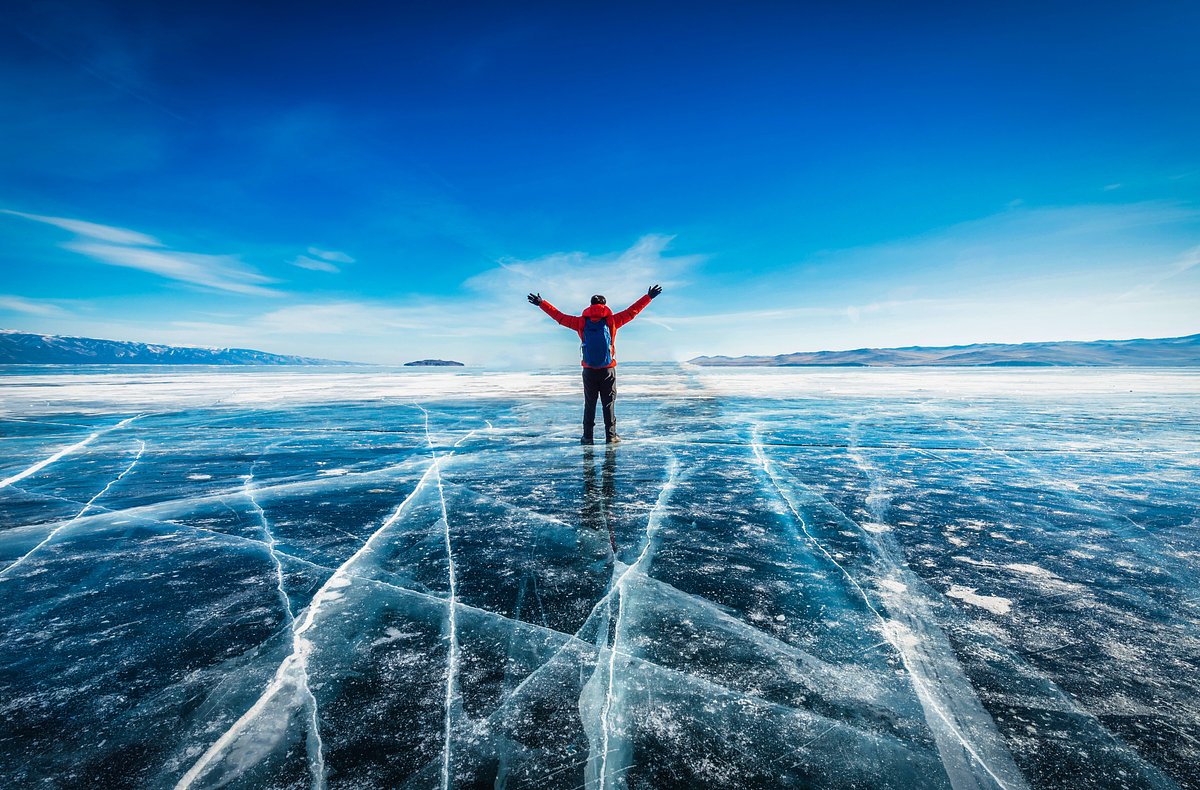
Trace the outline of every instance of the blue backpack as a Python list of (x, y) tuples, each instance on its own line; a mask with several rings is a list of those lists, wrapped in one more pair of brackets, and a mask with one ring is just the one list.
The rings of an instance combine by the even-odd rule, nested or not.
[(612, 347), (612, 335), (608, 319), (597, 322), (589, 320), (585, 322), (582, 332), (582, 343), (581, 348), (582, 360), (585, 366), (593, 368), (605, 368), (613, 364)]

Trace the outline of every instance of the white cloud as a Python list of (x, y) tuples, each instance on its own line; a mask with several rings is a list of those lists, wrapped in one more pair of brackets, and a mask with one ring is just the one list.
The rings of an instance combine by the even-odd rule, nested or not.
[[(1196, 332), (1195, 306), (1200, 290), (1200, 252), (1193, 250), (1200, 216), (1187, 206), (1166, 203), (1036, 209), (1022, 208), (890, 243), (818, 253), (785, 270), (771, 269), (732, 278), (701, 266), (705, 256), (670, 254), (668, 236), (646, 235), (626, 250), (607, 253), (559, 252), (527, 260), (504, 260), (465, 281), (455, 294), (442, 297), (403, 296), (395, 301), (309, 295), (306, 302), (265, 310), (228, 306), (228, 316), (209, 316), (210, 323), (196, 322), (197, 315), (139, 314), (135, 323), (108, 331), (109, 336), (130, 336), (135, 327), (142, 339), (246, 347), (332, 358), (392, 363), (433, 356), (494, 365), (568, 365), (577, 360), (578, 342), (523, 299), (527, 292), (539, 291), (564, 311), (578, 314), (592, 293), (603, 292), (618, 310), (660, 281), (666, 292), (620, 337), (621, 360), (685, 358), (702, 354), (764, 354), (861, 347), (1181, 335)], [(242, 292), (269, 291), (268, 281), (231, 256), (206, 256), (95, 243), (88, 254), (121, 258), (105, 262), (150, 270), (169, 277)], [(303, 255), (314, 262), (335, 262), (312, 255)], [(745, 271), (753, 261), (737, 261)]]
[(643, 236), (631, 247), (620, 253), (593, 255), (581, 252), (561, 252), (526, 261), (509, 260), (500, 262), (497, 267), (468, 279), (465, 284), (467, 288), (497, 303), (516, 303), (526, 292), (538, 292), (567, 313), (581, 310), (588, 305), (590, 296), (597, 293), (605, 294), (610, 306), (616, 311), (645, 294), (650, 285), (658, 283), (669, 289), (685, 284), (687, 274), (705, 259), (699, 255), (665, 255), (673, 236), (651, 234)]
[(75, 234), (82, 238), (60, 245), (66, 249), (85, 255), (104, 264), (149, 272), (170, 279), (216, 290), (247, 295), (276, 296), (282, 292), (264, 286), (276, 281), (255, 271), (236, 256), (193, 253), (163, 249), (164, 245), (156, 238), (135, 231), (81, 220), (37, 215), (0, 208), (0, 212), (51, 225)]
[(56, 304), (45, 300), (36, 300), (14, 295), (8, 295), (0, 294), (0, 310), (20, 313), (28, 315), (53, 317), (66, 315), (66, 311)]
[(0, 209), (0, 213), (16, 216), (54, 226), (81, 236), (103, 242), (126, 245), (159, 247), (163, 244), (155, 238), (132, 230), (74, 219), (36, 215), (8, 209)]
[(947, 345), (975, 342), (1011, 342), (1184, 335), (1196, 332), (1195, 301), (1200, 291), (1200, 251), (1195, 249), (1200, 213), (1186, 204), (1144, 203), (1013, 209), (988, 217), (881, 244), (822, 252), (781, 271), (742, 280), (723, 300), (725, 308), (708, 315), (673, 299), (664, 322), (687, 327), (688, 353), (767, 354), (874, 346)]
[[(643, 295), (649, 285), (659, 281), (668, 289), (684, 280), (702, 259), (699, 255), (666, 255), (669, 236), (645, 236), (625, 251), (603, 254), (557, 253), (526, 261), (507, 260), (466, 281), (458, 297), (396, 301), (346, 299), (291, 304), (233, 322), (204, 323), (192, 321), (175, 321), (166, 336), (186, 337), (188, 342), (218, 345), (240, 345), (314, 356), (382, 362), (401, 362), (429, 355), (497, 365), (569, 364), (578, 357), (577, 342), (524, 299), (529, 290), (539, 290), (566, 311), (577, 313), (587, 306), (590, 295), (598, 291), (608, 295), (615, 310)], [(654, 345), (630, 354), (629, 358), (661, 358), (670, 352)], [(668, 328), (651, 309), (638, 318), (640, 323)], [(635, 339), (629, 339), (623, 348), (634, 349)]]
[(368, 336), (386, 335), (411, 330), (427, 330), (436, 326), (443, 314), (437, 309), (409, 308), (374, 302), (354, 301), (336, 301), (338, 302), (296, 304), (270, 311), (251, 320), (251, 325), (258, 331), (274, 334), (306, 334)]
[(69, 242), (64, 247), (110, 265), (141, 270), (174, 280), (217, 290), (248, 295), (277, 296), (282, 292), (263, 286), (275, 281), (252, 270), (235, 256), (201, 254), (149, 249), (91, 242)]
[(304, 255), (300, 255), (289, 263), (294, 266), (308, 270), (325, 272), (330, 273), (340, 273), (340, 268), (326, 260), (319, 260)]
[(1120, 300), (1124, 301), (1147, 298), (1164, 282), (1185, 274), (1200, 265), (1200, 245), (1187, 251), (1176, 260), (1166, 265), (1159, 271), (1153, 274), (1149, 278), (1117, 297)]
[(315, 247), (310, 246), (307, 250), (308, 254), (324, 260), (339, 263), (347, 264), (356, 262), (354, 258), (344, 252), (333, 250), (325, 250)]

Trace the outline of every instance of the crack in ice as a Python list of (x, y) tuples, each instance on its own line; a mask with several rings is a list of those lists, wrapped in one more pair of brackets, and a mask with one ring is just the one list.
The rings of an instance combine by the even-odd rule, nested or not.
[[(298, 682), (299, 691), (309, 712), (309, 740), (307, 747), (313, 790), (323, 790), (325, 783), (324, 749), (320, 731), (318, 703), (312, 691), (306, 661), (300, 667), (300, 676)], [(276, 548), (277, 543), (264, 510), (255, 495), (254, 472), (257, 462), (252, 465), (244, 484), (246, 497), (257, 517), (266, 540), (265, 544), (275, 569), (278, 595), (285, 615), (285, 627), (290, 627), (295, 633), (295, 617), (290, 598), (286, 593), (283, 566)]]
[[(930, 658), (913, 649), (921, 642), (920, 636), (902, 622), (884, 617), (858, 582), (808, 529), (807, 522), (782, 483), (774, 462), (766, 457), (759, 437), (760, 426), (754, 425), (751, 435), (751, 449), (775, 490), (806, 537), (830, 563), (836, 567), (858, 593), (867, 608), (879, 621), (883, 635), (890, 642), (902, 661), (922, 707), (940, 721), (956, 743), (997, 787), (1007, 790), (1026, 787), (1021, 776), (997, 733), (991, 746), (989, 759), (985, 758), (963, 731), (954, 714), (946, 709), (943, 697), (927, 679), (919, 664)], [(946, 766), (951, 785), (956, 788), (978, 787), (978, 776), (951, 770)], [(944, 762), (954, 758), (951, 746), (946, 740), (941, 727), (931, 728)], [(982, 708), (972, 694), (971, 699), (961, 702), (969, 708)]]
[[(8, 487), (21, 494), (43, 500), (50, 500), (62, 502), (78, 507), (82, 507), (85, 503), (71, 498), (39, 491), (35, 491), (18, 485), (12, 485)], [(93, 509), (100, 510), (107, 512), (113, 512), (101, 505), (94, 505)], [(60, 521), (53, 521), (47, 523), (60, 525), (64, 522)], [(23, 525), (27, 527), (37, 526), (37, 523)], [(22, 527), (15, 527), (12, 529), (18, 529)]]
[(351, 583), (353, 577), (349, 571), (361, 557), (372, 551), (376, 543), (401, 517), (427, 484), (435, 470), (431, 463), (414, 488), (364, 544), (337, 568), (322, 585), (302, 613), (303, 617), (293, 622), (292, 651), (279, 665), (273, 678), (251, 707), (209, 747), (176, 784), (177, 790), (190, 787), (209, 770), (216, 761), (230, 751), (240, 737), (267, 709), (275, 697), (281, 694), (293, 683), (297, 673), (306, 673), (308, 656), (312, 649), (312, 642), (305, 638), (305, 634), (315, 627), (317, 616), (324, 605), (340, 597), (339, 590)]
[[(197, 505), (214, 504), (243, 493), (242, 486), (230, 488), (208, 494), (189, 496), (109, 511), (105, 513), (84, 517), (81, 522), (114, 517), (141, 518), (174, 513), (185, 515), (192, 513)], [(360, 482), (398, 472), (408, 471), (415, 467), (422, 466), (424, 462), (411, 459), (365, 472), (352, 472), (345, 475), (314, 478), (304, 478), (257, 488), (257, 492), (273, 495), (323, 489), (343, 486), (348, 482)], [(162, 520), (151, 518), (147, 520)]]
[[(1014, 456), (1008, 451), (995, 447), (981, 437), (974, 431), (951, 419), (938, 418), (943, 423), (963, 433), (979, 444), (983, 449), (998, 457), (1005, 459), (1013, 465), (1026, 469), (1038, 480), (1063, 498), (1085, 510), (1090, 510), (1102, 514), (1107, 518), (1125, 522), (1145, 535), (1139, 537), (1140, 541), (1157, 541), (1145, 526), (1102, 502), (1086, 491), (1077, 483), (1051, 474), (1038, 465)], [(1055, 448), (1046, 452), (1061, 453), (1059, 449)], [(1020, 449), (1014, 452), (1030, 452), (1030, 450)], [(1077, 448), (1070, 452), (1080, 452)]]
[[(580, 633), (570, 633), (458, 601), (454, 606), (459, 610), (510, 626), (528, 628), (546, 636), (562, 640), (562, 644), (550, 659), (536, 667), (528, 676), (501, 699), (497, 707), (484, 721), (489, 723), (512, 706), (526, 682), (538, 676), (567, 648), (599, 652), (596, 645), (581, 638)], [(833, 721), (829, 716), (801, 708), (794, 707), (734, 688), (712, 679), (673, 668), (644, 657), (618, 650), (619, 656), (643, 667), (669, 675), (682, 681), (700, 686), (707, 690), (724, 694), (793, 715), (807, 715), (816, 719)], [(382, 588), (400, 595), (407, 596), (441, 607), (448, 606), (450, 602), (446, 598), (378, 579), (349, 575), (353, 581)], [(836, 721), (836, 725), (850, 729), (857, 729), (844, 722)], [(672, 590), (667, 584), (662, 586)]]
[(94, 432), (80, 441), (59, 450), (47, 458), (34, 464), (20, 472), (0, 481), (0, 488), (5, 488), (34, 474), (64, 457), (86, 446), (99, 437), (110, 432), (120, 429), (144, 415), (139, 414), (125, 419), (109, 427)]
[[(599, 753), (589, 760), (589, 765), (598, 758), (599, 764), (596, 780), (599, 790), (604, 790), (610, 776), (608, 769), (609, 754), (616, 750), (610, 748), (612, 729), (611, 715), (615, 700), (613, 691), (616, 678), (616, 661), (625, 622), (625, 609), (628, 596), (626, 581), (632, 574), (644, 574), (643, 566), (648, 564), (652, 555), (654, 538), (660, 528), (663, 511), (678, 482), (678, 460), (672, 453), (669, 461), (667, 482), (663, 486), (648, 518), (642, 549), (633, 564), (626, 566), (610, 587), (617, 597), (617, 607), (611, 644), (607, 646), (608, 652), (607, 675), (605, 682), (605, 699), (602, 705), (600, 716), (601, 743)], [(612, 772), (611, 776), (615, 777), (632, 766), (625, 766)]]
[(58, 535), (69, 528), (88, 512), (108, 491), (134, 468), (141, 458), (146, 446), (144, 441), (138, 440), (139, 448), (134, 458), (128, 466), (91, 498), (73, 518), (50, 531), (44, 538), (31, 549), (4, 568), (0, 570), (0, 577), (4, 576), (50, 542)]
[[(758, 629), (728, 614), (711, 601), (681, 590), (663, 581), (647, 577), (646, 581), (657, 586), (661, 594), (675, 595), (700, 608), (740, 634), (759, 642), (763, 647), (779, 651), (793, 658), (822, 679), (835, 669), (813, 655)], [(603, 606), (611, 601), (617, 588), (611, 584), (607, 592), (596, 601), (578, 629), (573, 634), (549, 628), (553, 633), (565, 635), (569, 638), (556, 652), (534, 669), (514, 687), (508, 697), (490, 717), (489, 721), (512, 704), (524, 689), (552, 667), (563, 652), (574, 644), (585, 645), (590, 649), (596, 649), (594, 645), (582, 639), (582, 634), (595, 619)], [(675, 673), (722, 689), (734, 695), (735, 691), (712, 681), (655, 664), (665, 671)], [(749, 699), (762, 699), (752, 695), (744, 695)], [(766, 700), (760, 700), (765, 704), (776, 705)], [(644, 659), (636, 659), (645, 663), (654, 664)], [(497, 613), (490, 613), (500, 617), (505, 617)], [(525, 625), (534, 625), (523, 620)]]
[(448, 568), (449, 599), (448, 608), (449, 649), (446, 686), (445, 711), (445, 732), (443, 766), (443, 789), (448, 790), (450, 786), (450, 774), (452, 717), (454, 704), (457, 696), (456, 681), (459, 648), (457, 638), (457, 582), (446, 506), (440, 470), (441, 459), (434, 454), (434, 465), (441, 509)]
[[(877, 743), (885, 742), (893, 748), (909, 751), (910, 745), (899, 741), (895, 736), (885, 735), (802, 708), (797, 708), (725, 685), (714, 680), (660, 664), (648, 659), (618, 650), (619, 656), (641, 672), (657, 673), (693, 687), (706, 699), (713, 694), (724, 695), (790, 716), (799, 717), (809, 722), (828, 724), (821, 737), (833, 730)], [(598, 650), (596, 645), (581, 638), (579, 633), (572, 634), (457, 601), (454, 606), (459, 612), (466, 612), (519, 629), (524, 628), (563, 641), (551, 657), (537, 667), (520, 683), (502, 697), (497, 706), (479, 725), (490, 725), (517, 705), (526, 685), (547, 670), (565, 650), (596, 652), (598, 659), (602, 659), (603, 649)], [(377, 579), (351, 576), (356, 581), (443, 608), (450, 605), (446, 598)], [(599, 750), (578, 765), (588, 765), (599, 759)], [(620, 774), (620, 769), (605, 772), (609, 779)], [(658, 582), (664, 590), (675, 590), (668, 585)], [(597, 671), (603, 672), (602, 664), (597, 664)], [(676, 591), (680, 595), (691, 598), (687, 593)], [(609, 754), (620, 750), (610, 747)]]
[(440, 506), (447, 565), (449, 596), (447, 617), (449, 636), (449, 645), (446, 676), (443, 755), (442, 766), (442, 790), (449, 790), (450, 784), (453, 711), (457, 696), (456, 686), (459, 655), (457, 631), (457, 580), (443, 483), (440, 469), (441, 459), (435, 449), (429, 425), (429, 413), (422, 405), (414, 404), (424, 414), (424, 427), (427, 445), (433, 459), (432, 468), (435, 474)]
[[(485, 420), (486, 428), (480, 429), (472, 429), (452, 445), (455, 449), (459, 447), (473, 436), (480, 432), (487, 433), (493, 432), (495, 430), (493, 425), (489, 420)], [(426, 421), (426, 429), (428, 425)]]

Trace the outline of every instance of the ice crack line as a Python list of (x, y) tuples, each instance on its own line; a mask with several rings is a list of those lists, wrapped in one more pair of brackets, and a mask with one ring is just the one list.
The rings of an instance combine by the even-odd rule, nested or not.
[[(563, 642), (545, 662), (531, 672), (514, 687), (501, 704), (488, 718), (489, 722), (504, 711), (518, 699), (526, 687), (556, 662), (565, 651), (581, 645), (581, 635), (605, 605), (612, 600), (631, 573), (644, 573), (653, 552), (653, 539), (659, 528), (667, 504), (680, 478), (677, 461), (672, 455), (668, 477), (648, 518), (644, 541), (638, 558), (632, 565), (622, 567), (605, 593), (592, 607), (579, 629), (573, 635), (543, 627), (546, 632), (564, 638)], [(448, 606), (452, 610), (460, 607), (466, 610), (504, 619), (503, 615), (469, 606), (456, 600), (452, 603), (382, 582), (371, 582), (384, 585), (412, 595), (418, 595)], [(585, 764), (590, 765), (603, 758), (606, 763), (599, 776), (615, 777), (630, 767), (608, 772), (607, 757), (608, 749), (602, 750), (594, 749)], [(601, 738), (609, 737), (607, 722), (612, 709), (611, 680), (605, 692), (606, 700), (599, 717), (604, 723), (605, 734)], [(611, 671), (615, 678), (616, 668), (613, 658), (618, 651), (615, 645), (610, 649), (610, 660), (606, 665), (598, 662), (596, 670), (598, 676), (603, 677)], [(443, 751), (443, 780), (447, 779), (448, 750)], [(457, 695), (457, 687), (448, 683), (447, 690)], [(533, 624), (522, 620), (519, 625), (539, 628)], [(685, 677), (701, 682), (707, 682), (690, 675)], [(627, 654), (627, 658), (641, 660)]]
[[(325, 790), (325, 769), (323, 745), (320, 731), (318, 703), (312, 691), (306, 661), (299, 668), (298, 689), (309, 714), (307, 751), (313, 790)], [(266, 547), (275, 568), (278, 595), (285, 615), (285, 625), (293, 631), (293, 650), (295, 650), (295, 618), (290, 599), (285, 589), (284, 574), (281, 558), (276, 549), (277, 542), (270, 527), (266, 514), (255, 494), (254, 475), (256, 463), (251, 465), (250, 472), (244, 482), (244, 492), (256, 515), (265, 538)]]
[[(570, 641), (566, 642), (544, 662), (530, 673), (519, 683), (513, 689), (510, 698), (515, 699), (521, 694), (525, 687), (538, 678), (543, 671), (547, 670), (570, 645)], [(601, 609), (612, 599), (616, 592), (616, 584), (610, 584), (609, 588), (601, 598), (597, 600), (583, 620), (581, 626), (572, 634), (568, 634), (572, 640), (579, 640), (587, 627), (593, 620)], [(676, 481), (670, 478), (660, 492), (659, 501), (663, 503), (663, 492), (669, 487), (673, 488)]]
[(133, 417), (127, 418), (110, 427), (94, 432), (79, 442), (61, 449), (45, 459), (36, 463), (22, 471), (5, 479), (0, 482), (0, 488), (5, 488), (24, 479), (89, 444), (100, 436), (123, 427), (145, 415), (140, 414)]
[(138, 440), (139, 448), (134, 458), (128, 466), (91, 498), (73, 518), (50, 531), (39, 543), (0, 571), (1, 578), (43, 547), (54, 540), (56, 536), (73, 525), (91, 509), (97, 501), (103, 497), (108, 491), (134, 468), (141, 458), (146, 446), (144, 441)]
[[(759, 436), (759, 426), (752, 429), (751, 443), (752, 451), (779, 496), (808, 540), (838, 569), (860, 596), (869, 611), (879, 620), (883, 634), (897, 652), (906, 670), (927, 717), (932, 714), (944, 727), (953, 740), (987, 776), (1001, 790), (1014, 790), (1025, 787), (1018, 770), (1006, 752), (994, 754), (998, 766), (994, 769), (965, 734), (952, 713), (946, 709), (943, 697), (930, 683), (918, 665), (928, 659), (914, 650), (921, 637), (902, 623), (884, 617), (872, 602), (866, 592), (849, 571), (841, 565), (815, 536), (808, 530), (807, 523), (782, 484), (774, 463), (766, 457)], [(978, 787), (974, 776), (962, 776), (956, 771), (949, 775), (953, 787)], [(941, 753), (946, 754), (938, 729), (933, 730)]]
[(445, 692), (444, 737), (442, 769), (442, 790), (449, 790), (450, 784), (453, 712), (457, 697), (457, 675), (459, 659), (459, 649), (457, 631), (457, 581), (443, 481), (440, 471), (441, 459), (435, 450), (429, 425), (429, 412), (419, 404), (415, 405), (424, 414), (424, 427), (427, 445), (433, 459), (432, 468), (435, 474), (440, 506), (445, 550), (447, 558), (449, 597), (447, 611), (449, 642)]
[(609, 755), (614, 750), (609, 748), (612, 728), (611, 721), (615, 701), (613, 689), (616, 676), (616, 661), (625, 624), (625, 611), (628, 594), (627, 581), (631, 575), (645, 573), (644, 566), (649, 564), (655, 535), (660, 527), (663, 513), (678, 480), (678, 460), (672, 453), (669, 461), (667, 482), (663, 487), (649, 516), (642, 550), (634, 563), (626, 567), (615, 580), (611, 589), (616, 591), (617, 610), (607, 665), (607, 675), (605, 683), (605, 700), (602, 706), (600, 719), (601, 739), (599, 754), (592, 757), (599, 760), (596, 786), (601, 790), (608, 786), (608, 780), (617, 776), (630, 767), (618, 768), (610, 774), (608, 770)]
[(779, 494), (806, 538), (818, 549), (831, 564), (837, 568), (858, 593), (871, 613), (886, 626), (888, 622), (872, 603), (869, 597), (857, 581), (808, 530), (806, 521), (783, 491), (773, 464), (764, 454), (762, 445), (758, 438), (758, 430), (756, 426), (752, 432), (751, 447), (756, 459), (767, 474), (773, 486)]
[[(493, 425), (489, 420), (485, 420), (486, 428), (480, 429), (473, 429), (453, 444), (453, 447), (458, 448), (479, 432), (489, 433), (495, 430)], [(427, 439), (428, 441), (428, 415), (426, 412), (426, 419)]]
[[(943, 423), (965, 434), (989, 452), (1031, 472), (1038, 481), (1049, 488), (1056, 491), (1064, 498), (1084, 508), (1102, 511), (1109, 517), (1126, 522), (1136, 529), (1146, 533), (1146, 527), (1089, 494), (1076, 482), (1051, 475), (1039, 466), (1014, 456), (1009, 452), (996, 447), (986, 441), (974, 431), (954, 420), (944, 418), (940, 418)], [(1075, 494), (1065, 493), (1073, 490)]]
[[(647, 658), (621, 651), (621, 657), (639, 665), (645, 671), (659, 672), (684, 682), (691, 683), (710, 691), (732, 696), (787, 713), (809, 715), (821, 720), (834, 721), (827, 716), (798, 708), (794, 708), (717, 682), (711, 679), (688, 673), (655, 662)], [(486, 609), (465, 604), (460, 601), (457, 605), (461, 611), (468, 612), (490, 621), (514, 627), (514, 638), (520, 628), (527, 628), (543, 636), (561, 640), (563, 644), (556, 656), (564, 649), (584, 650), (594, 650), (596, 646), (580, 639), (579, 635), (560, 631)], [(440, 607), (448, 606), (447, 599), (376, 579), (352, 576), (354, 582), (381, 588), (385, 591), (419, 600)], [(515, 704), (515, 690), (506, 693), (497, 707), (484, 722), (489, 724)], [(852, 725), (837, 721), (836, 726), (854, 729)], [(595, 761), (595, 756), (586, 762)]]
[[(256, 488), (257, 492), (278, 495), (308, 491), (322, 491), (328, 487), (342, 486), (356, 481), (373, 480), (399, 472), (407, 472), (419, 467), (426, 468), (424, 462), (405, 461), (361, 473), (352, 472), (337, 477), (303, 478)], [(160, 501), (154, 503), (107, 511), (106, 517), (144, 518), (154, 520), (153, 516), (184, 515), (192, 513), (201, 505), (220, 502), (227, 498), (241, 495), (244, 491), (240, 485), (235, 488), (226, 489), (207, 494)], [(98, 516), (86, 516), (90, 520)]]
[[(300, 617), (294, 621), (291, 653), (281, 662), (273, 678), (253, 705), (230, 727), (223, 733), (184, 775), (176, 785), (177, 790), (189, 788), (213, 766), (217, 761), (234, 747), (238, 740), (258, 719), (264, 715), (275, 698), (286, 694), (289, 687), (296, 685), (299, 677), (307, 671), (307, 662), (313, 643), (304, 636), (315, 627), (317, 617), (325, 605), (340, 598), (340, 590), (350, 584), (353, 578), (350, 570), (363, 556), (372, 551), (382, 536), (397, 522), (428, 483), (435, 471), (431, 463), (412, 491), (358, 550), (339, 566), (318, 590)], [(241, 765), (250, 765), (254, 760), (242, 759)], [(280, 726), (275, 729), (281, 732), (284, 727)]]

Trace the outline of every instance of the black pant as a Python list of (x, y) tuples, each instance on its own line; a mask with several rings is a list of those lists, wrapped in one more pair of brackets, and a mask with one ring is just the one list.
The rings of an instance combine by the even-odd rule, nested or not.
[(606, 435), (615, 435), (615, 417), (616, 373), (615, 368), (596, 369), (583, 368), (583, 380), (585, 401), (583, 427), (584, 439), (593, 439), (597, 398), (601, 399)]

